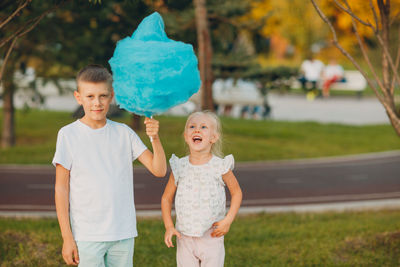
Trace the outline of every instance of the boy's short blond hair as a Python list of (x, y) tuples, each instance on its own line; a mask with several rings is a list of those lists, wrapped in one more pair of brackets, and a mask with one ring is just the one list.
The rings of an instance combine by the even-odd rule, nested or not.
[(111, 91), (112, 89), (112, 76), (108, 70), (104, 67), (102, 65), (94, 64), (90, 64), (80, 70), (77, 75), (76, 78), (77, 88), (79, 92), (79, 82), (103, 83), (106, 83), (107, 85), (108, 90)]

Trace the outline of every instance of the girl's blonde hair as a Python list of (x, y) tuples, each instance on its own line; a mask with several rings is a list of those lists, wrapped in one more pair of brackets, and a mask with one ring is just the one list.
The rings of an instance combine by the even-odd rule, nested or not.
[[(222, 126), (219, 118), (216, 114), (211, 111), (207, 110), (203, 110), (205, 111), (200, 111), (194, 112), (188, 116), (185, 126), (185, 131), (186, 129), (189, 121), (194, 117), (200, 115), (204, 115), (208, 117), (213, 122), (214, 130), (218, 137), (217, 141), (213, 144), (212, 143), (211, 152), (212, 154), (219, 157), (223, 157), (224, 156), (222, 150)], [(189, 150), (187, 146), (185, 141), (185, 143), (187, 150)]]

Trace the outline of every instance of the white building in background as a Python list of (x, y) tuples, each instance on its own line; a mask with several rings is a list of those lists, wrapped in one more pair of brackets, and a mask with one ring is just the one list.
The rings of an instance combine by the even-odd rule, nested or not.
[[(17, 88), (14, 94), (14, 104), (17, 109), (21, 109), (27, 107), (47, 110), (68, 111), (74, 111), (78, 106), (73, 96), (73, 92), (76, 86), (74, 79), (65, 80), (61, 79), (58, 82), (62, 88), (61, 93), (59, 88), (51, 81), (47, 81), (42, 78), (36, 78), (34, 69), (29, 67), (28, 67), (24, 73), (17, 71), (14, 78), (16, 83)], [(31, 89), (33, 85), (37, 89), (35, 90)], [(0, 106), (3, 104), (1, 99)], [(1, 93), (3, 89), (0, 86)], [(43, 103), (41, 100), (43, 96)]]

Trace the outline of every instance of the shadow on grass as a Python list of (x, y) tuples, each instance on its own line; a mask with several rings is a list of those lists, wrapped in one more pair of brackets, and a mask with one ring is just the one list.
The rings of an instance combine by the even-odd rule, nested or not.
[(400, 261), (399, 257), (400, 253), (400, 231), (395, 231), (393, 232), (387, 232), (375, 234), (370, 236), (358, 237), (349, 237), (345, 239), (341, 247), (338, 251), (337, 256), (338, 263), (345, 264), (351, 261), (352, 263), (359, 262), (360, 264), (365, 261), (365, 257), (366, 258), (374, 259), (374, 255), (381, 255), (382, 258), (385, 258), (385, 262), (378, 262), (381, 264), (378, 266), (400, 266)]

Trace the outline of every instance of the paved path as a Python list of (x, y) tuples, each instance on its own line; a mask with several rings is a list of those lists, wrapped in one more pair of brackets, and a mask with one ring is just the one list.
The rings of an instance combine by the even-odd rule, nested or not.
[[(359, 202), (363, 206), (400, 206), (400, 181), (398, 174), (400, 170), (400, 151), (390, 152), (357, 156), (303, 160), (298, 160), (237, 164), (235, 171), (244, 193), (243, 206), (242, 212), (261, 211), (270, 211), (309, 210), (318, 209), (321, 205), (343, 207), (349, 203)], [(33, 166), (29, 167), (13, 166), (1, 166), (0, 171), (0, 215), (22, 213), (42, 212), (42, 214), (54, 215), (54, 168)], [(144, 168), (136, 168), (134, 176), (135, 184), (135, 196), (136, 208), (140, 211), (159, 215), (160, 207), (160, 199), (167, 179), (153, 178)], [(366, 201), (370, 201), (372, 205), (366, 205)]]
[(272, 108), (272, 119), (275, 120), (300, 121), (313, 121), (325, 123), (336, 123), (357, 125), (380, 124), (388, 124), (389, 122), (387, 115), (383, 107), (375, 97), (363, 97), (359, 99), (355, 96), (341, 97), (334, 96), (327, 99), (317, 98), (313, 101), (308, 101), (304, 95), (286, 95), (270, 94), (268, 98), (270, 104)]

